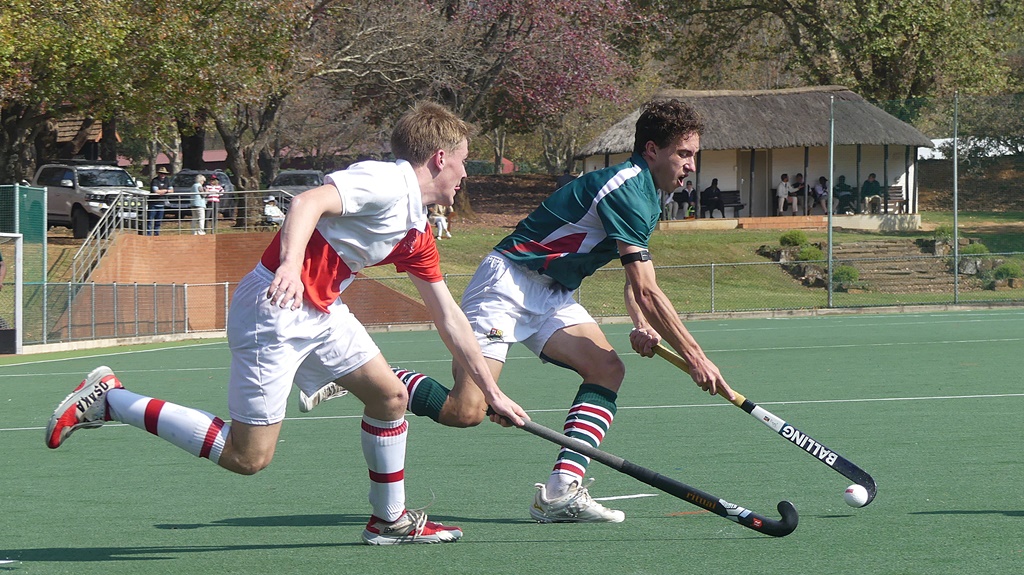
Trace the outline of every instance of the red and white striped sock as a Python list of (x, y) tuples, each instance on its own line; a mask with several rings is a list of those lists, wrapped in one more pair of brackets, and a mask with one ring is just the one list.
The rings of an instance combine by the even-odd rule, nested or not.
[[(596, 448), (600, 446), (614, 418), (616, 411), (615, 402), (617, 398), (615, 392), (594, 384), (583, 383), (566, 418), (563, 430), (565, 435), (578, 439)], [(563, 448), (560, 452), (546, 485), (546, 491), (551, 498), (565, 494), (573, 481), (582, 486), (590, 459), (582, 454)]]
[(383, 421), (364, 415), (362, 419), (361, 443), (365, 459), (369, 468), (370, 484), (369, 498), (375, 517), (389, 522), (397, 520), (405, 511), (404, 466), (408, 431), (408, 425), (404, 417), (394, 421)]
[(115, 389), (107, 392), (108, 411), (112, 419), (142, 429), (160, 437), (196, 456), (209, 459), (216, 464), (223, 450), (230, 426), (219, 418), (207, 412), (143, 396), (124, 389)]

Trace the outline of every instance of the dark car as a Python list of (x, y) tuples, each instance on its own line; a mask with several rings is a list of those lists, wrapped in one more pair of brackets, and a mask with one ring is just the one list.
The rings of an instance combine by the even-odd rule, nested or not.
[(165, 196), (167, 205), (164, 216), (179, 219), (188, 219), (192, 208), (191, 201), (191, 189), (196, 180), (196, 175), (203, 174), (208, 183), (215, 174), (219, 183), (224, 189), (224, 193), (221, 198), (220, 209), (222, 213), (231, 210), (239, 200), (234, 193), (235, 187), (225, 172), (218, 170), (201, 170), (183, 169), (172, 176), (170, 184), (174, 192)]
[(268, 189), (288, 192), (290, 196), (297, 195), (309, 189), (323, 185), (325, 176), (323, 172), (318, 170), (284, 170), (277, 175), (271, 183)]

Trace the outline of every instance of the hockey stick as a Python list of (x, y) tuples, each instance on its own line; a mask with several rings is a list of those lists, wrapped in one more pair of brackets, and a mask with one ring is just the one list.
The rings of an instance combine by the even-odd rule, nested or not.
[[(779, 501), (777, 508), (782, 517), (781, 521), (762, 516), (754, 512), (725, 501), (705, 492), (596, 448), (578, 439), (567, 436), (526, 419), (523, 429), (530, 433), (583, 455), (630, 476), (650, 486), (754, 530), (775, 537), (782, 537), (794, 532), (798, 523), (798, 512), (789, 501)], [(488, 413), (494, 414), (489, 408)]]
[[(730, 402), (763, 423), (787, 440), (844, 476), (865, 488), (869, 495), (865, 506), (872, 502), (876, 494), (876, 484), (872, 477), (861, 468), (780, 418), (754, 403), (733, 389), (734, 397)], [(689, 367), (683, 358), (659, 343), (654, 348), (655, 353), (689, 374)]]

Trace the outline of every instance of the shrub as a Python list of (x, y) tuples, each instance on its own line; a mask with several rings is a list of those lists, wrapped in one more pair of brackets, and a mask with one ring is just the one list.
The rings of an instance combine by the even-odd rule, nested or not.
[(848, 284), (856, 282), (859, 278), (859, 271), (853, 266), (843, 264), (844, 265), (837, 265), (833, 271), (833, 282), (840, 284)]
[(1015, 262), (1007, 262), (995, 268), (992, 272), (992, 277), (997, 280), (1024, 277), (1024, 269), (1022, 269), (1021, 265)]
[(940, 241), (951, 242), (954, 235), (954, 228), (950, 225), (941, 225), (936, 227), (933, 233), (933, 236), (936, 241)]
[(960, 251), (960, 255), (971, 255), (988, 254), (989, 250), (984, 244), (980, 243), (972, 243), (965, 246)]
[(797, 261), (819, 261), (824, 259), (824, 254), (822, 250), (816, 246), (812, 245), (804, 245), (799, 251), (796, 257)]
[(780, 237), (780, 245), (785, 246), (800, 246), (808, 243), (808, 239), (805, 232), (801, 230), (789, 230)]

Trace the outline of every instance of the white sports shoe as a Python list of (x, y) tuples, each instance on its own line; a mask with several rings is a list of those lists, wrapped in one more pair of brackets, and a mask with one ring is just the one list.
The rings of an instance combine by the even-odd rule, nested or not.
[[(574, 481), (565, 495), (554, 499), (548, 499), (544, 482), (535, 484), (537, 491), (530, 509), (531, 516), (537, 521), (542, 523), (565, 522), (609, 522), (616, 523), (624, 521), (625, 515), (622, 511), (609, 509), (592, 499), (587, 488)], [(593, 482), (591, 478), (587, 485)]]
[(307, 396), (300, 388), (299, 393), (299, 408), (301, 412), (308, 413), (315, 407), (321, 403), (326, 401), (344, 396), (348, 394), (348, 390), (334, 382), (329, 382), (311, 396)]

